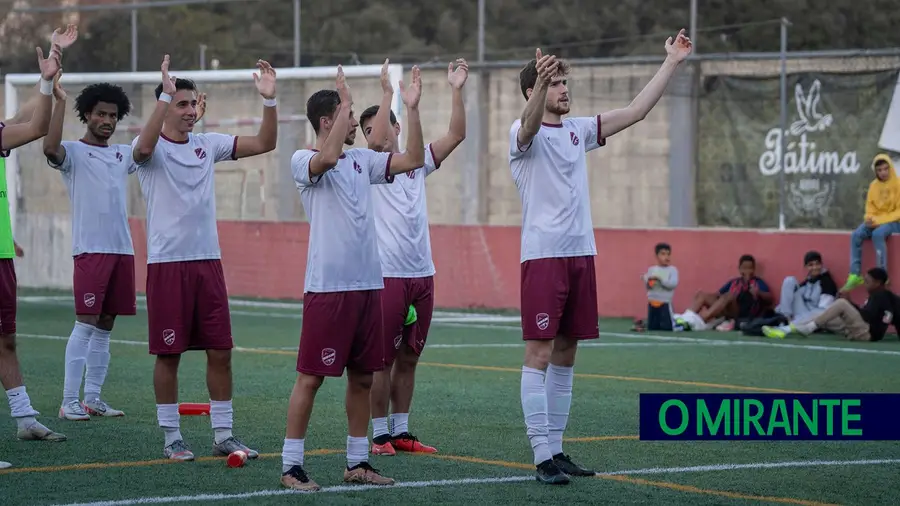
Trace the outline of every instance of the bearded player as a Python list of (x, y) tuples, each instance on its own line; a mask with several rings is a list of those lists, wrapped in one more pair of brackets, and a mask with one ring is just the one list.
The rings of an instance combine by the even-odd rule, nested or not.
[[(423, 453), (435, 453), (435, 448), (421, 443), (410, 433), (408, 422), (414, 387), (416, 366), (426, 341), (434, 307), (433, 278), (435, 269), (432, 258), (427, 211), (425, 179), (439, 168), (441, 164), (465, 138), (466, 123), (462, 89), (469, 73), (465, 59), (459, 59), (448, 66), (448, 79), (452, 95), (452, 108), (449, 130), (445, 135), (425, 147), (425, 166), (397, 178), (393, 184), (372, 186), (372, 194), (377, 238), (384, 281), (382, 296), (385, 358), (385, 369), (375, 373), (371, 394), (373, 436), (372, 453), (378, 455), (395, 455), (397, 451)], [(380, 105), (369, 107), (360, 115), (360, 125), (371, 150), (398, 153), (400, 126), (391, 108), (393, 89), (388, 77), (388, 61), (384, 62), (381, 78), (383, 97)], [(407, 324), (407, 316), (411, 311), (415, 319)], [(390, 428), (387, 420), (390, 406)]]
[(177, 375), (182, 353), (191, 350), (204, 350), (207, 358), (207, 385), (210, 397), (210, 419), (214, 431), (213, 454), (223, 456), (242, 449), (251, 458), (257, 458), (258, 454), (232, 435), (233, 416), (231, 359), (233, 344), (228, 298), (217, 231), (214, 165), (219, 162), (242, 159), (275, 150), (277, 137), (276, 86), (275, 70), (266, 61), (258, 60), (259, 75), (253, 74), (257, 90), (263, 99), (263, 117), (257, 136), (239, 136), (214, 133), (192, 134), (197, 117), (198, 92), (191, 80), (169, 78), (169, 58), (166, 54), (161, 67), (163, 81), (156, 89), (156, 106), (140, 134), (132, 143), (132, 152), (147, 210), (148, 265), (147, 270), (147, 297), (150, 353), (156, 356), (154, 376), (158, 423), (165, 435), (164, 456), (174, 460), (194, 460), (194, 455), (181, 435), (177, 398), (178, 390)]
[(523, 205), (521, 249), (521, 308), (523, 335), (526, 345), (521, 381), (521, 400), (527, 433), (533, 450), (537, 481), (562, 485), (569, 482), (569, 476), (591, 476), (595, 473), (574, 463), (562, 450), (562, 440), (569, 416), (574, 373), (573, 369), (578, 341), (599, 338), (598, 313), (594, 259), (596, 252), (589, 199), (586, 153), (605, 145), (607, 138), (644, 119), (660, 98), (678, 66), (691, 53), (692, 43), (683, 31), (665, 43), (667, 58), (658, 72), (628, 106), (592, 117), (562, 118), (571, 110), (567, 81), (570, 68), (566, 62), (537, 50), (536, 57), (520, 72), (520, 88), (527, 102), (521, 117), (514, 122), (510, 130), (509, 163)]
[[(122, 88), (108, 83), (93, 84), (84, 88), (74, 102), (79, 120), (86, 125), (86, 131), (79, 141), (62, 141), (68, 93), (59, 85), (58, 76), (53, 90), (56, 101), (48, 134), (43, 141), (43, 150), (49, 165), (59, 171), (69, 193), (71, 212), (74, 271), (73, 286), (75, 297), (76, 321), (66, 347), (63, 394), (59, 417), (70, 420), (89, 420), (91, 416), (116, 417), (125, 414), (101, 400), (100, 393), (107, 374), (110, 358), (110, 335), (117, 315), (136, 315), (136, 299), (134, 269), (134, 253), (127, 211), (128, 178), (138, 167), (133, 163), (130, 145), (110, 145), (109, 141), (116, 129), (117, 123), (131, 111), (130, 101)], [(78, 399), (84, 375), (84, 402)]]
[(287, 488), (310, 491), (320, 489), (303, 468), (306, 435), (316, 394), (326, 377), (340, 377), (347, 372), (346, 409), (348, 425), (344, 482), (374, 485), (394, 485), (394, 480), (384, 476), (368, 463), (368, 423), (370, 415), (370, 393), (374, 373), (384, 369), (384, 356), (381, 295), (384, 285), (379, 256), (370, 185), (392, 184), (396, 175), (418, 169), (426, 163), (418, 107), (421, 91), (421, 77), (418, 67), (412, 68), (412, 82), (408, 88), (400, 84), (410, 123), (407, 151), (403, 153), (379, 152), (367, 149), (342, 150), (344, 144), (353, 145), (358, 124), (353, 115), (351, 94), (342, 69), (339, 65), (335, 90), (322, 90), (312, 94), (307, 103), (307, 117), (316, 134), (316, 149), (297, 150), (291, 159), (291, 170), (310, 224), (309, 246), (304, 289), (303, 316), (297, 363), (298, 375), (290, 398), (282, 457), (283, 464), (281, 482)]
[[(49, 429), (35, 419), (40, 413), (35, 410), (27, 393), (16, 351), (17, 282), (14, 258), (22, 256), (22, 251), (14, 241), (10, 216), (5, 162), (0, 167), (0, 382), (6, 392), (11, 414), (16, 421), (18, 438), (24, 440), (65, 441), (66, 436)], [(64, 32), (57, 30), (52, 34), (50, 55), (45, 59), (41, 48), (36, 48), (40, 72), (39, 91), (37, 98), (29, 101), (29, 112), (0, 123), (0, 157), (7, 158), (11, 150), (35, 141), (47, 134), (51, 118), (53, 79), (60, 69), (62, 49), (69, 46), (77, 39), (77, 29), (72, 25)], [(11, 467), (10, 462), (0, 461), (0, 469)]]

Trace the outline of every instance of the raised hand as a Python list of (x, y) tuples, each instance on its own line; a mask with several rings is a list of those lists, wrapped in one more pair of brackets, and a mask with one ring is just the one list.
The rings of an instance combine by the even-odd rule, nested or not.
[(162, 81), (162, 92), (172, 96), (176, 93), (176, 79), (169, 76), (170, 56), (166, 54), (161, 65)]
[(673, 58), (675, 61), (680, 62), (687, 58), (692, 52), (692, 43), (689, 37), (685, 36), (685, 29), (681, 29), (673, 41), (673, 37), (669, 37), (666, 42), (665, 47), (668, 57)]
[(555, 55), (543, 55), (539, 47), (536, 51), (536, 68), (538, 75), (537, 84), (548, 86), (557, 73), (558, 65)]
[(51, 36), (51, 43), (56, 44), (62, 49), (65, 49), (72, 45), (78, 38), (78, 30), (76, 25), (72, 24), (68, 24), (66, 29), (63, 33), (59, 28), (55, 30)]
[(207, 107), (207, 99), (206, 101), (207, 95), (204, 93), (199, 93), (197, 107), (196, 105), (197, 115), (195, 122), (199, 122), (205, 114)]
[(351, 107), (353, 103), (349, 87), (346, 82), (346, 79), (341, 65), (338, 65), (336, 83), (336, 87), (342, 106)]
[(61, 68), (60, 58), (61, 50), (57, 44), (52, 44), (50, 54), (45, 60), (42, 49), (38, 46), (36, 49), (41, 76), (43, 80), (48, 81), (54, 78), (54, 77)]
[(53, 82), (53, 94), (57, 101), (63, 101), (67, 99), (67, 94), (60, 84), (60, 80), (62, 73), (62, 69), (60, 69), (54, 77)]
[(413, 66), (412, 73), (411, 84), (407, 87), (402, 80), (399, 82), (402, 100), (407, 107), (411, 108), (415, 108), (418, 106), (421, 95), (422, 89), (421, 74), (418, 66)]
[(390, 81), (389, 68), (389, 59), (386, 59), (383, 64), (381, 71), (381, 86), (384, 94), (393, 94), (393, 87)]
[[(468, 66), (466, 60), (462, 58), (460, 58), (448, 65), (448, 81), (451, 86), (456, 89), (461, 89), (464, 85), (468, 76)], [(454, 62), (456, 66), (456, 69), (454, 70)]]
[(259, 74), (255, 73), (253, 75), (257, 89), (263, 98), (268, 99), (273, 99), (276, 95), (276, 70), (266, 61), (262, 60), (258, 60), (257, 67), (260, 71)]

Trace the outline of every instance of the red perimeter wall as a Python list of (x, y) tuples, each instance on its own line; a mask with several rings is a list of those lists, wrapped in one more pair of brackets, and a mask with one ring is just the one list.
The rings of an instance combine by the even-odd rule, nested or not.
[[(715, 229), (595, 229), (598, 252), (596, 260), (600, 315), (610, 317), (644, 317), (647, 297), (639, 277), (655, 260), (653, 249), (657, 242), (667, 242), (673, 247), (673, 264), (679, 269), (680, 281), (675, 298), (675, 311), (682, 312), (698, 290), (715, 291), (728, 279), (737, 275), (737, 258), (746, 253), (756, 256), (758, 273), (778, 295), (783, 278), (791, 274), (800, 278), (805, 275), (802, 263), (803, 253), (813, 249), (819, 251), (839, 286), (845, 281), (849, 266), (849, 232), (791, 232)], [(519, 227), (431, 225), (431, 238), (437, 273), (435, 277), (436, 305), (442, 308), (519, 308), (520, 244)], [(227, 285), (231, 296), (302, 300), (309, 231), (307, 223), (219, 221), (218, 228)], [(144, 292), (146, 274), (146, 234), (143, 220), (132, 219), (138, 291)], [(900, 276), (900, 247), (893, 248), (889, 239), (889, 264), (892, 276)], [(871, 242), (864, 246), (863, 269), (875, 265)], [(863, 295), (857, 292), (853, 299), (860, 303)]]

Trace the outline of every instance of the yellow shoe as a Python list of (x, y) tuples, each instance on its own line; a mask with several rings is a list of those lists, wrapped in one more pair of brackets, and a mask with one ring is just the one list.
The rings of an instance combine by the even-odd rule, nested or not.
[(785, 339), (786, 333), (782, 330), (775, 327), (764, 326), (760, 329), (765, 337), (779, 339)]

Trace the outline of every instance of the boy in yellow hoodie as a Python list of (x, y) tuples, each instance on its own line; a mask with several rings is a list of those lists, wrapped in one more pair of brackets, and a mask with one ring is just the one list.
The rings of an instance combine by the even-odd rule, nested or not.
[(892, 234), (900, 232), (900, 183), (891, 158), (885, 154), (879, 154), (873, 159), (872, 167), (876, 177), (869, 186), (866, 203), (864, 222), (851, 235), (851, 261), (849, 278), (840, 292), (848, 292), (864, 284), (864, 279), (860, 276), (862, 244), (867, 239), (871, 239), (876, 253), (877, 266), (886, 269), (887, 257), (886, 238)]

